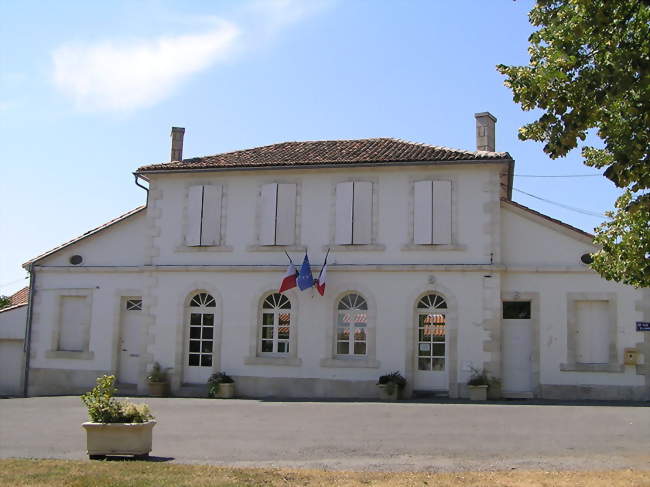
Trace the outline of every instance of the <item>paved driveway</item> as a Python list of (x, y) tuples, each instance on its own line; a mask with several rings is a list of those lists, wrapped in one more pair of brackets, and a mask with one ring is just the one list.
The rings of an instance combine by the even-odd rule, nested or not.
[[(154, 429), (153, 456), (176, 462), (242, 466), (283, 466), (305, 468), (359, 470), (421, 470), (434, 471), (504, 469), (579, 469), (638, 468), (650, 470), (650, 408), (634, 406), (483, 404), (403, 402), (398, 403), (348, 402), (284, 402), (251, 400), (163, 399), (147, 399), (159, 422)], [(85, 458), (85, 441), (80, 424), (87, 416), (77, 396), (0, 400), (0, 457)]]

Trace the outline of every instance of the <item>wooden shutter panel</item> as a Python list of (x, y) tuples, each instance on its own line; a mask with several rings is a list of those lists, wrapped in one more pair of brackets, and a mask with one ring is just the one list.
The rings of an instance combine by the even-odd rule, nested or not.
[(201, 245), (205, 246), (220, 245), (221, 219), (222, 185), (207, 185), (203, 187), (203, 205), (202, 218)]
[(276, 220), (278, 183), (270, 183), (262, 186), (261, 196), (260, 229), (260, 245), (275, 245), (276, 241)]
[(276, 245), (291, 245), (295, 243), (295, 230), (296, 208), (296, 184), (278, 184), (277, 197), (276, 235), (275, 241)]
[(432, 181), (418, 181), (414, 183), (414, 244), (432, 244), (432, 230), (433, 218), (432, 211), (433, 207), (432, 196)]
[(69, 351), (83, 351), (84, 347), (83, 338), (83, 329), (84, 325), (88, 325), (89, 314), (88, 309), (88, 299), (84, 296), (62, 296), (61, 301), (60, 322), (58, 350)]
[(335, 243), (341, 245), (352, 244), (352, 231), (353, 219), (352, 210), (353, 206), (354, 182), (345, 182), (337, 184), (336, 189), (336, 211), (335, 234)]
[(354, 189), (353, 224), (353, 244), (370, 244), (372, 241), (372, 182), (354, 182)]
[(433, 205), (433, 244), (451, 244), (451, 181), (433, 181), (432, 187)]
[(187, 226), (185, 240), (187, 246), (199, 246), (201, 243), (201, 217), (203, 201), (203, 185), (198, 185), (196, 186), (191, 186), (188, 191), (187, 212)]

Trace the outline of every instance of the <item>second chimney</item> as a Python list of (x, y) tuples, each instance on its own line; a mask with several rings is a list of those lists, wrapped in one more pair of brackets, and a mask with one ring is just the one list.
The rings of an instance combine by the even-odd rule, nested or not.
[(185, 128), (179, 127), (172, 127), (171, 132), (171, 154), (170, 161), (182, 161), (183, 153), (183, 143)]
[(475, 113), (476, 125), (476, 144), (477, 150), (495, 152), (495, 125), (498, 119), (488, 112)]

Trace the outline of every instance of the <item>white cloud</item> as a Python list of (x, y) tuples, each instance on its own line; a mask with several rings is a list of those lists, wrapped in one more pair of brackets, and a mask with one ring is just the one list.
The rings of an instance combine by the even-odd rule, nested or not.
[(93, 45), (69, 44), (56, 48), (53, 53), (54, 82), (61, 91), (73, 99), (77, 107), (85, 111), (127, 111), (152, 105), (168, 97), (180, 83), (192, 75), (227, 57), (233, 50), (240, 30), (233, 24), (219, 19), (213, 29), (205, 33), (127, 42), (108, 41)]

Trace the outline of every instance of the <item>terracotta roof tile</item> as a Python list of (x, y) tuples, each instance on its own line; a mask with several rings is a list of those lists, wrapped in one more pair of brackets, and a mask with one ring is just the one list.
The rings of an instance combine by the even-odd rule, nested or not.
[(468, 151), (411, 142), (390, 138), (369, 139), (287, 142), (209, 156), (199, 157), (166, 163), (141, 166), (138, 172), (218, 168), (286, 166), (340, 165), (347, 164), (413, 162), (487, 161), (493, 160), (512, 159), (507, 152)]
[(29, 287), (27, 286), (13, 294), (13, 295), (9, 297), (10, 301), (10, 306), (25, 304), (28, 302), (29, 292)]

